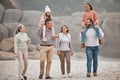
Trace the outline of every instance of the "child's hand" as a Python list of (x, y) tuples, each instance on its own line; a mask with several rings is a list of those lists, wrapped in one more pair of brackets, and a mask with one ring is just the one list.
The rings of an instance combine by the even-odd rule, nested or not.
[(73, 56), (73, 51), (69, 52), (71, 53), (71, 56)]
[(101, 26), (95, 25), (96, 28), (99, 28)]
[(94, 25), (98, 25), (98, 23), (96, 22), (94, 22)]
[(86, 27), (85, 26), (85, 24), (82, 24), (82, 28)]
[(44, 25), (44, 21), (41, 21), (39, 25), (39, 26), (41, 29)]

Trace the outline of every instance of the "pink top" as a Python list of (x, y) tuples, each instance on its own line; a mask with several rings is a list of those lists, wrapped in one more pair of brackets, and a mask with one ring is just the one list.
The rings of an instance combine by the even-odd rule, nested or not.
[(96, 12), (92, 10), (93, 11), (85, 12), (83, 13), (82, 20), (82, 27), (85, 27), (85, 21), (89, 18), (91, 18), (94, 22), (94, 24), (98, 24), (98, 16)]
[(39, 24), (38, 24), (40, 27), (44, 25), (45, 23), (46, 18), (45, 13), (41, 16), (41, 18)]

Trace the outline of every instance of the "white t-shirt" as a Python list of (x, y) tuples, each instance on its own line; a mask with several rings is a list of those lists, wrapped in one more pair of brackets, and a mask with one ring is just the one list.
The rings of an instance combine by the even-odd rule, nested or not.
[[(94, 29), (93, 28), (89, 28), (86, 33), (85, 45), (88, 46), (99, 46), (99, 40)], [(104, 37), (104, 34), (101, 28), (99, 28), (99, 31), (102, 38)]]

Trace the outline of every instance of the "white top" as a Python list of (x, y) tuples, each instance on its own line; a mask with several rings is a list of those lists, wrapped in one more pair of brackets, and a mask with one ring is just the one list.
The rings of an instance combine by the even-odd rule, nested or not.
[[(93, 28), (89, 28), (86, 33), (86, 37), (85, 44), (87, 46), (99, 46), (99, 40), (94, 29)], [(101, 28), (99, 26), (99, 31), (102, 38), (104, 37), (104, 34)]]
[(70, 34), (66, 33), (68, 34), (59, 33), (58, 42), (58, 49), (61, 51), (70, 51), (70, 43), (71, 39)]

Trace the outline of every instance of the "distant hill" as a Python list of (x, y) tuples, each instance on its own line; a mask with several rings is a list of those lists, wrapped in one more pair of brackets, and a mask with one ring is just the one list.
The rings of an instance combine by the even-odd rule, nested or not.
[(47, 5), (49, 5), (52, 11), (52, 14), (55, 16), (60, 16), (71, 15), (72, 13), (80, 11), (80, 12), (84, 11), (84, 5), (86, 2), (90, 2), (92, 4), (94, 9), (99, 12), (120, 12), (120, 0), (0, 0), (0, 1), (6, 9), (7, 8), (13, 8), (15, 7), (22, 10), (35, 10), (44, 11), (44, 7)]

